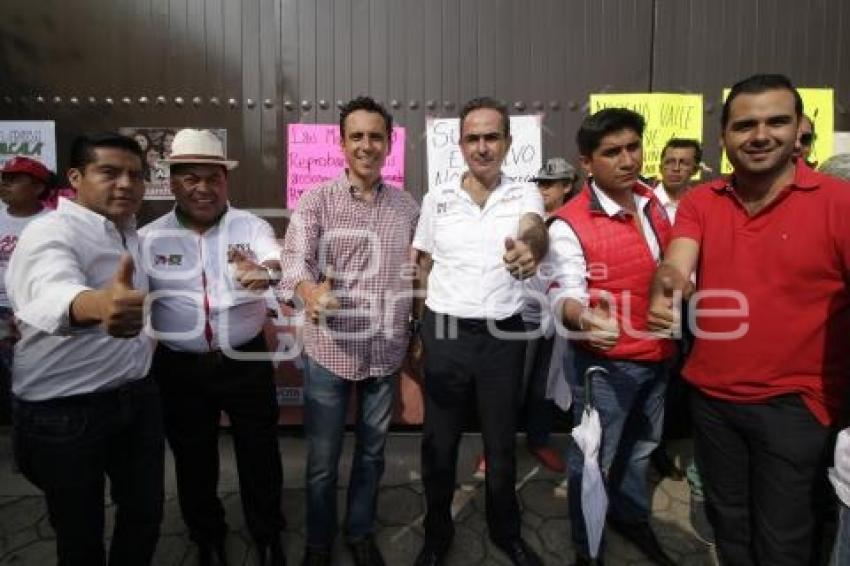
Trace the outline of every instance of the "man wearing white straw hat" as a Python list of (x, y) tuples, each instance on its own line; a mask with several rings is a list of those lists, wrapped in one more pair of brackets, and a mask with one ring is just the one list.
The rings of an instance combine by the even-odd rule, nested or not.
[(216, 493), (219, 472), (218, 431), (220, 411), (227, 412), (232, 432), (245, 522), (254, 540), (257, 564), (285, 564), (279, 535), (284, 523), (280, 508), (282, 476), (276, 433), (278, 414), (273, 374), (262, 331), (268, 313), (264, 295), (279, 276), (279, 249), (271, 225), (251, 213), (231, 207), (228, 201), (228, 172), (239, 164), (225, 158), (223, 143), (211, 130), (183, 129), (174, 138), (171, 155), (162, 162), (170, 167), (171, 187), (177, 204), (173, 210), (142, 229), (144, 266), (149, 275), (152, 293), (151, 326), (158, 343), (151, 370), (162, 390), (166, 435), (174, 454), (180, 507), (191, 537), (198, 546), (200, 564), (225, 564), (224, 542), (227, 531), (223, 507)]

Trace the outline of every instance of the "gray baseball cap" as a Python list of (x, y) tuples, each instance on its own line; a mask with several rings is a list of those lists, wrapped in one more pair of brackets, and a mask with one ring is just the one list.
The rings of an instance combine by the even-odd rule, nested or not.
[(547, 160), (539, 171), (536, 177), (531, 179), (532, 182), (566, 180), (572, 181), (576, 176), (576, 170), (565, 158), (555, 157)]

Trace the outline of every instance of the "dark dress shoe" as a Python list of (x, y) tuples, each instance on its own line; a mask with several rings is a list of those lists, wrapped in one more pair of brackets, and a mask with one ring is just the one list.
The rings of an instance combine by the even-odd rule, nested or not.
[(441, 550), (430, 545), (426, 544), (419, 553), (413, 566), (443, 566), (448, 549)]
[(370, 536), (365, 538), (353, 541), (349, 541), (347, 545), (351, 553), (353, 559), (356, 566), (386, 566), (380, 551), (375, 542), (373, 537)]
[(538, 555), (530, 548), (524, 540), (518, 538), (514, 540), (503, 543), (495, 543), (498, 548), (507, 555), (514, 566), (542, 566), (542, 562)]
[(279, 538), (277, 538), (265, 543), (256, 543), (254, 548), (255, 552), (255, 560), (256, 566), (286, 566), (286, 558)]
[(609, 516), (606, 524), (633, 544), (648, 558), (656, 564), (660, 566), (676, 566), (676, 562), (670, 558), (662, 548), (648, 522), (628, 523), (613, 519)]
[(331, 553), (329, 549), (312, 548), (308, 546), (305, 550), (304, 556), (302, 562), (302, 566), (331, 566), (332, 563), (331, 558)]
[(198, 544), (198, 566), (227, 566), (227, 559), (225, 545), (223, 541), (218, 543), (208, 544)]

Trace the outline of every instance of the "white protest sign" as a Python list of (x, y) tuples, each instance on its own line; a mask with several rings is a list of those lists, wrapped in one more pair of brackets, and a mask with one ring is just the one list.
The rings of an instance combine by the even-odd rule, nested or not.
[[(427, 185), (428, 189), (446, 182), (456, 180), (466, 168), (459, 145), (459, 118), (429, 118), (426, 123), (426, 129), (428, 174)], [(503, 164), (503, 170), (506, 175), (518, 180), (527, 181), (537, 174), (542, 164), (542, 144), (541, 139), (542, 115), (510, 116), (510, 129), (513, 140)]]
[(17, 155), (28, 157), (40, 162), (52, 171), (56, 172), (57, 163), (56, 150), (55, 121), (0, 121), (0, 166)]

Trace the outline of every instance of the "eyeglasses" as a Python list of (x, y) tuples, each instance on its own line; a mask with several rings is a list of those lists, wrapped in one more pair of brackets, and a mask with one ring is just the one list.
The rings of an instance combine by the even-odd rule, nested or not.
[(804, 133), (800, 135), (799, 140), (800, 144), (806, 146), (811, 146), (815, 139), (815, 135), (812, 133)]

